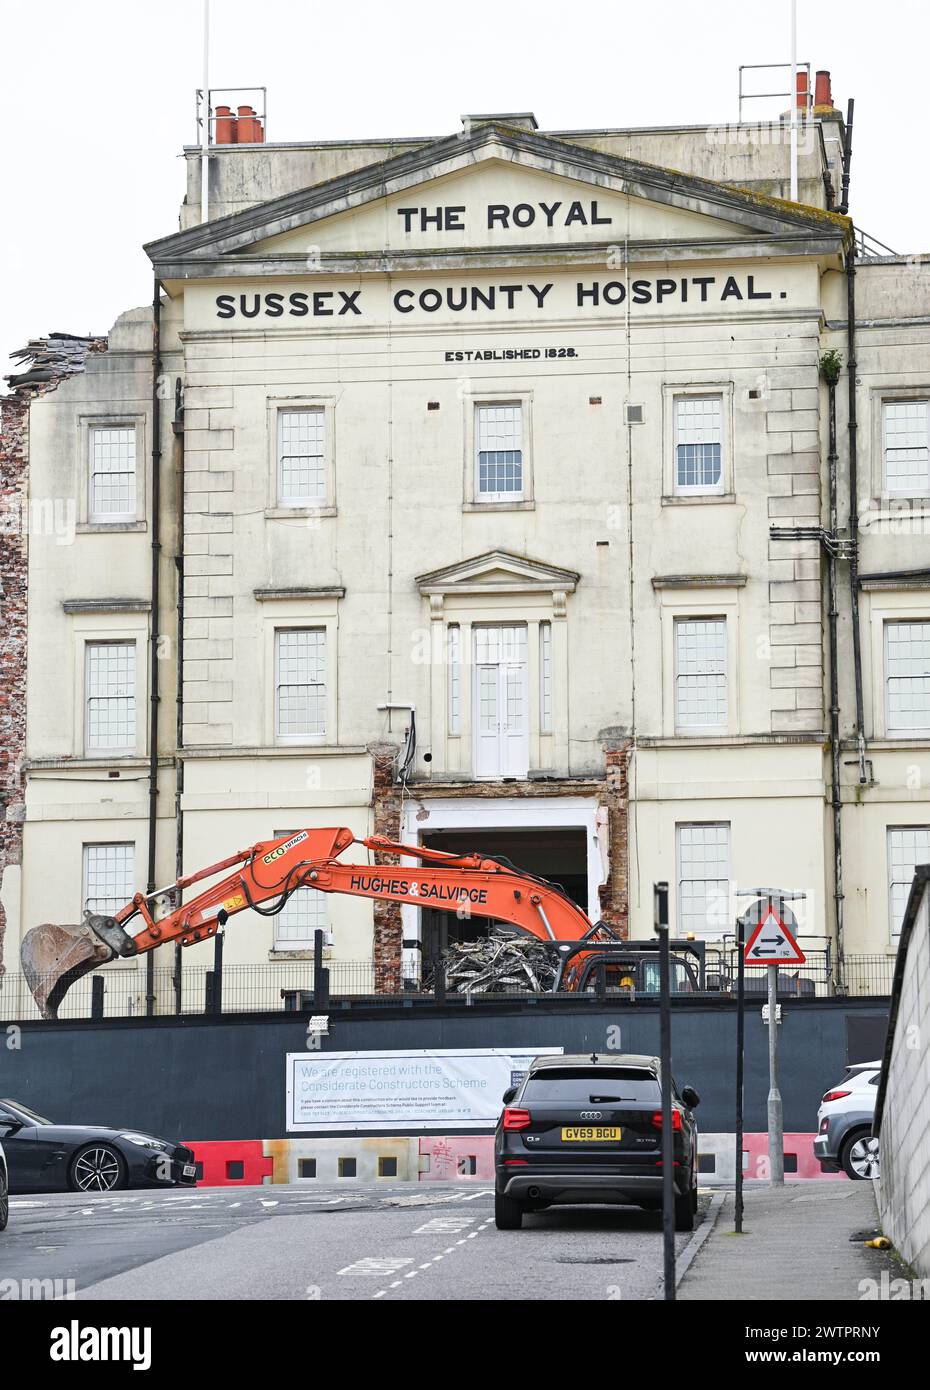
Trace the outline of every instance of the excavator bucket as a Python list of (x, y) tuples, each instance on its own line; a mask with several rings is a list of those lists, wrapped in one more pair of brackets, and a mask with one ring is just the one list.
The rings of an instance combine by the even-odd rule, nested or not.
[(57, 1018), (58, 1010), (68, 990), (78, 979), (113, 959), (117, 952), (94, 933), (88, 925), (71, 925), (43, 923), (27, 932), (21, 945), (21, 963), (30, 990), (43, 1017), (49, 1019)]

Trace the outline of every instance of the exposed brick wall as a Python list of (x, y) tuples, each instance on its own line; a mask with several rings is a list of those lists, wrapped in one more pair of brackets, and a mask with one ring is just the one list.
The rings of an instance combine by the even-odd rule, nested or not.
[[(24, 805), (22, 766), (25, 748), (26, 597), (27, 593), (27, 529), (23, 522), (23, 506), (27, 498), (29, 394), (16, 394), (0, 399), (0, 621), (0, 883), (7, 866), (22, 863), (22, 824)], [(4, 907), (0, 902), (0, 973), (4, 973), (3, 950), (6, 924)]]
[[(7, 867), (22, 864), (22, 828), (25, 810), (23, 764), (25, 756), (29, 503), (44, 500), (31, 497), (29, 485), (29, 413), (33, 399), (55, 389), (65, 379), (84, 369), (86, 355), (107, 351), (107, 338), (85, 339), (60, 335), (33, 341), (18, 355), (28, 366), (26, 372), (6, 378), (12, 388), (10, 395), (0, 397), (0, 886)], [(4, 973), (5, 909), (0, 901), (0, 974)]]
[(630, 741), (626, 740), (605, 750), (606, 774), (603, 801), (608, 811), (609, 872), (607, 880), (599, 889), (601, 917), (625, 939), (629, 938), (629, 839), (628, 834)]
[[(375, 986), (376, 992), (397, 993), (401, 987), (402, 924), (400, 904), (375, 899), (373, 906), (374, 928), (373, 951)], [(373, 744), (369, 748), (373, 761), (373, 830), (376, 835), (385, 835), (396, 842), (400, 837), (401, 796), (395, 780), (397, 749), (393, 744)], [(397, 864), (398, 856), (375, 853), (376, 864)]]

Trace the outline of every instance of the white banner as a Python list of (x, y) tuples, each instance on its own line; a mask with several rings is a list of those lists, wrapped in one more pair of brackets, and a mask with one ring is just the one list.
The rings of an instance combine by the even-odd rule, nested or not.
[(561, 1047), (535, 1047), (517, 1051), (497, 1048), (351, 1052), (318, 1054), (287, 1054), (287, 1106), (286, 1127), (289, 1132), (407, 1130), (493, 1129), (502, 1108), (502, 1092), (521, 1080), (534, 1056), (562, 1054)]

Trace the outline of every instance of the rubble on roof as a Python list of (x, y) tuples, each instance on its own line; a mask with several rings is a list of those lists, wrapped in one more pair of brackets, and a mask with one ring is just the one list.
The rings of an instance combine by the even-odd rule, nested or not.
[(29, 364), (26, 370), (4, 377), (12, 391), (30, 387), (40, 387), (50, 382), (56, 382), (83, 371), (87, 354), (107, 351), (107, 336), (82, 336), (65, 333), (53, 333), (47, 337), (32, 339), (22, 348), (9, 355), (20, 364)]

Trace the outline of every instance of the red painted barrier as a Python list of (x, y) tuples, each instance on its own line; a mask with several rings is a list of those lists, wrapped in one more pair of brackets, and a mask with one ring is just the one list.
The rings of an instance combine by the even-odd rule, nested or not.
[(197, 1181), (197, 1186), (261, 1185), (266, 1181), (271, 1181), (273, 1172), (273, 1159), (264, 1155), (264, 1144), (262, 1140), (239, 1141), (194, 1141), (184, 1140), (185, 1144), (193, 1150), (196, 1162), (202, 1165), (202, 1176)]
[[(813, 1151), (814, 1133), (784, 1133), (783, 1140), (783, 1149), (785, 1157), (785, 1181), (804, 1179), (846, 1179), (845, 1173), (823, 1173)], [(744, 1179), (769, 1179), (768, 1137), (767, 1132), (748, 1133), (743, 1135), (744, 1165)], [(789, 1155), (795, 1155), (796, 1171), (789, 1170)]]
[(494, 1181), (494, 1135), (489, 1135), (475, 1136), (420, 1137), (419, 1152), (421, 1159), (429, 1159), (419, 1176), (421, 1181), (448, 1181), (457, 1179), (486, 1181)]

